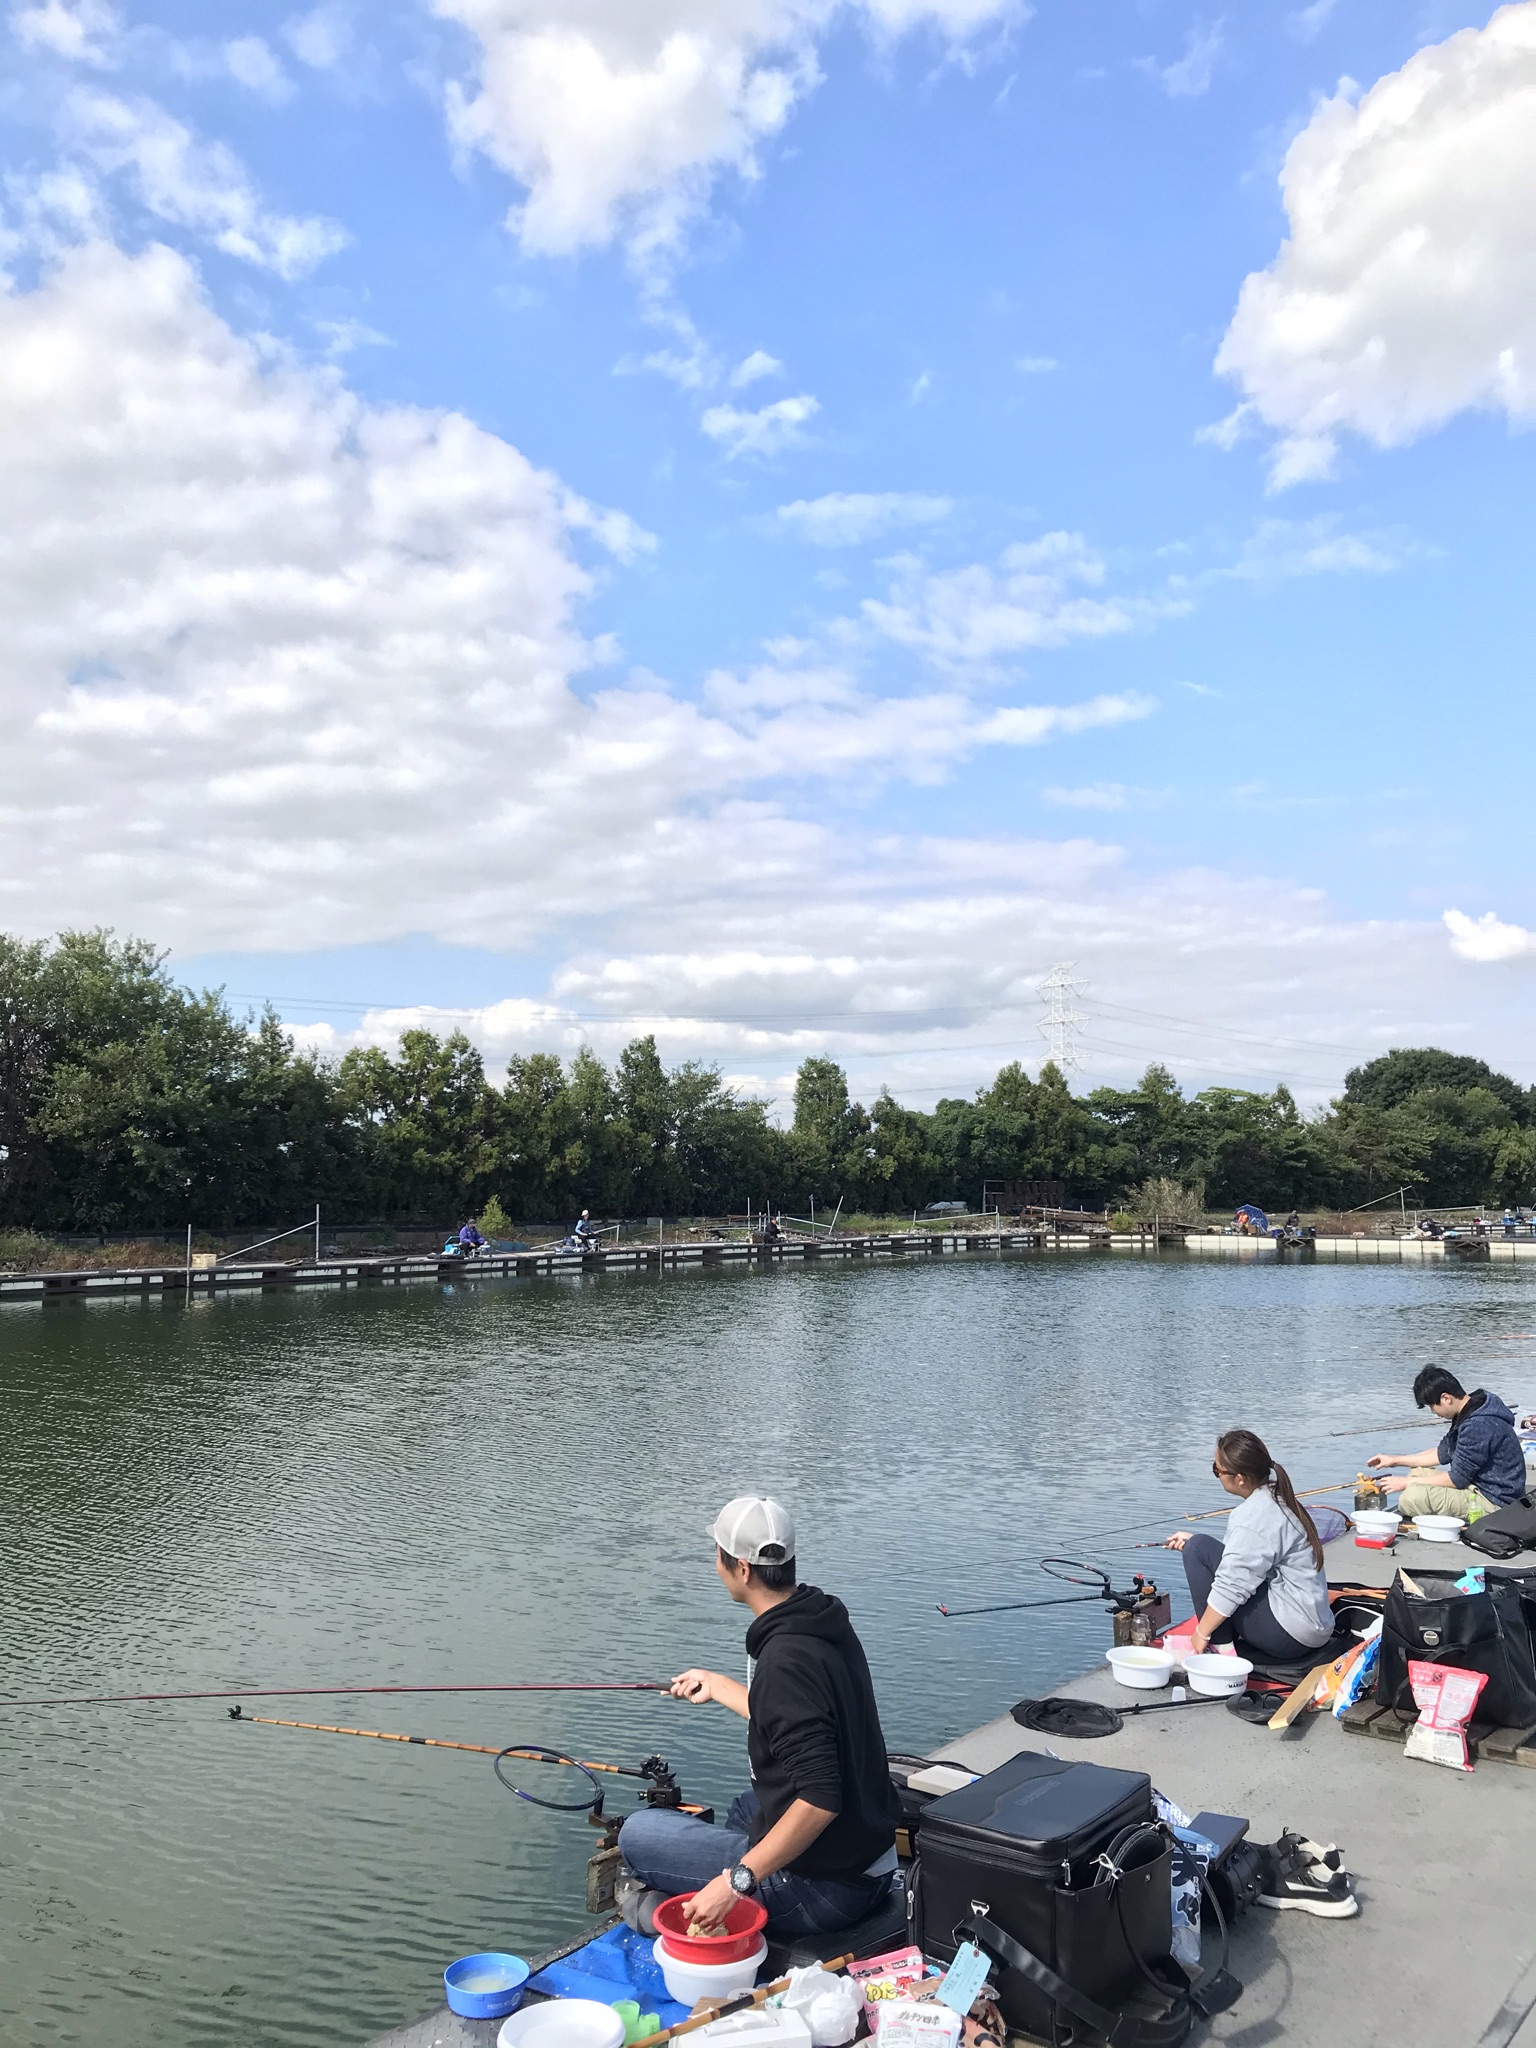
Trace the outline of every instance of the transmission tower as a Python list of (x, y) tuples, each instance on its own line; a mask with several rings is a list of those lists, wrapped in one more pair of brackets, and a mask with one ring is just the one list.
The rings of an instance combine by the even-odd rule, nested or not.
[(1086, 985), (1073, 974), (1074, 962), (1057, 963), (1041, 983), (1041, 996), (1044, 1007), (1040, 1028), (1048, 1048), (1048, 1056), (1068, 1079), (1081, 1070), (1082, 1060), (1078, 1048), (1079, 1034), (1086, 1020), (1074, 1002)]

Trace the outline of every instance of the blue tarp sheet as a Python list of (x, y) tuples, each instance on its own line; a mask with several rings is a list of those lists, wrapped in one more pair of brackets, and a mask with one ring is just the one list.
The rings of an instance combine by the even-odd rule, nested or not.
[(663, 2030), (688, 2017), (690, 2009), (669, 1998), (661, 1971), (653, 1956), (653, 1939), (621, 1925), (601, 1934), (580, 1949), (532, 1976), (528, 1989), (554, 1996), (595, 1998), (607, 2004), (625, 1998), (638, 2002), (642, 2012), (656, 2013)]

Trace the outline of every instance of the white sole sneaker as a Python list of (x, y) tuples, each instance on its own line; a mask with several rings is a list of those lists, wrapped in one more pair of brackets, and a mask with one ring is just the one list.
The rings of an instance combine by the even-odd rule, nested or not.
[(1331, 1897), (1321, 1891), (1299, 1895), (1260, 1893), (1254, 1903), (1258, 1906), (1274, 1910), (1300, 1910), (1317, 1917), (1342, 1919), (1357, 1916), (1360, 1911), (1359, 1901), (1353, 1894)]

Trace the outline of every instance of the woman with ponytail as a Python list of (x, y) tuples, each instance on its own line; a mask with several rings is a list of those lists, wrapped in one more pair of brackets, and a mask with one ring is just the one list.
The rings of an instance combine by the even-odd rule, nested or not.
[(1208, 1535), (1179, 1531), (1168, 1539), (1168, 1547), (1181, 1552), (1197, 1623), (1191, 1647), (1199, 1653), (1214, 1643), (1232, 1643), (1238, 1651), (1271, 1662), (1300, 1662), (1333, 1636), (1321, 1542), (1310, 1514), (1298, 1500), (1288, 1475), (1254, 1431), (1238, 1428), (1219, 1437), (1212, 1473), (1238, 1502), (1229, 1518), (1225, 1544)]

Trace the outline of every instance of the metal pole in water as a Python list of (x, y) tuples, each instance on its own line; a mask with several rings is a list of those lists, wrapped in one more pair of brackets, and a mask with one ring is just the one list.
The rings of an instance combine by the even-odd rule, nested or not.
[(190, 1278), (192, 1267), (192, 1245), (193, 1227), (190, 1221), (187, 1227), (186, 1248), (186, 1291), (190, 1294)]
[(320, 1261), (320, 1206), (317, 1202), (315, 1210), (314, 1231), (314, 1261), (317, 1266)]

